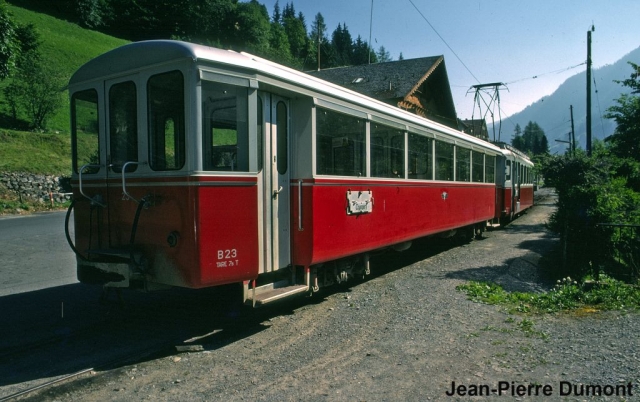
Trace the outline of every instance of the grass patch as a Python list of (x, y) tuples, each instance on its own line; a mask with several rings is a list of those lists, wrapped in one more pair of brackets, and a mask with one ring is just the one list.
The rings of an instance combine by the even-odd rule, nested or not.
[(542, 293), (520, 292), (508, 292), (497, 284), (485, 282), (471, 282), (457, 287), (456, 289), (465, 292), (471, 300), (488, 304), (506, 306), (510, 312), (531, 313), (538, 314), (565, 311), (631, 310), (640, 310), (640, 286), (628, 284), (600, 274), (600, 279), (597, 283), (590, 281), (580, 284), (568, 278), (560, 280), (552, 290)]
[(28, 132), (9, 130), (0, 130), (0, 171), (15, 172), (25, 172), (37, 174), (69, 175), (71, 171), (71, 154), (70, 137), (68, 133), (50, 133)]

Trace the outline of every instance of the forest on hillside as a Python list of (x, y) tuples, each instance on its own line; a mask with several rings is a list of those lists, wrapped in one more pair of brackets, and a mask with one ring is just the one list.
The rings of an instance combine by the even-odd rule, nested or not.
[(282, 5), (277, 1), (271, 13), (259, 1), (213, 0), (0, 0), (0, 57), (0, 127), (22, 130), (44, 130), (67, 131), (68, 114), (59, 89), (65, 86), (70, 74), (84, 62), (120, 44), (116, 42), (162, 39), (182, 40), (231, 50), (248, 52), (299, 70), (307, 70), (392, 61), (390, 54), (381, 45), (376, 52), (358, 35), (354, 40), (345, 22), (338, 25), (330, 35), (322, 14), (317, 12), (310, 24), (302, 13), (296, 11), (292, 2)]
[(52, 15), (76, 23), (81, 26), (127, 40), (174, 39), (240, 51), (246, 51), (295, 68), (304, 70), (380, 62), (393, 60), (383, 45), (375, 50), (359, 35), (354, 39), (346, 24), (340, 24), (330, 33), (321, 13), (317, 13), (310, 22), (301, 12), (296, 12), (293, 2), (281, 4), (277, 2), (271, 14), (264, 5), (255, 0), (244, 2), (235, 0), (97, 0), (20, 0), (20, 6)]

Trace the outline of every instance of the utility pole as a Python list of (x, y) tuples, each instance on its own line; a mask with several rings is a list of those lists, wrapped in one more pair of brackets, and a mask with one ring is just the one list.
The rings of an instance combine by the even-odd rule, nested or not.
[(574, 121), (573, 114), (573, 107), (574, 106), (570, 105), (571, 126), (571, 144), (572, 154), (575, 155), (575, 151), (576, 147), (575, 138)]
[(369, 45), (368, 64), (371, 64), (371, 53), (372, 47), (371, 49), (372, 32), (372, 28), (373, 8), (373, 0), (371, 0), (371, 6), (370, 25)]
[(320, 24), (318, 24), (318, 37), (317, 54), (317, 58), (318, 64), (317, 71), (320, 71), (321, 69), (321, 59), (320, 61), (321, 53), (321, 39)]
[(586, 73), (587, 87), (587, 96), (586, 100), (587, 104), (586, 117), (586, 144), (587, 152), (588, 156), (591, 156), (592, 150), (591, 109), (591, 66), (592, 62), (591, 57), (591, 33), (596, 30), (593, 24), (591, 28), (587, 33), (587, 69)]

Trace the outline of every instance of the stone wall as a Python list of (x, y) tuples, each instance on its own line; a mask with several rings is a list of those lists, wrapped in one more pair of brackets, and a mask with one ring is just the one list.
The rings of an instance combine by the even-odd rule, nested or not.
[(47, 203), (51, 202), (51, 197), (53, 197), (53, 201), (57, 203), (62, 203), (71, 199), (71, 193), (70, 179), (67, 177), (61, 177), (49, 175), (40, 175), (28, 173), (4, 172), (0, 172), (0, 184), (20, 197), (24, 201), (39, 201)]

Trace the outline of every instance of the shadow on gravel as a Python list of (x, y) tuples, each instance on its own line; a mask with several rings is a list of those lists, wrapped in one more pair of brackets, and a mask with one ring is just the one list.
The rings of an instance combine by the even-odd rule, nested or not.
[(456, 279), (465, 281), (488, 282), (500, 285), (505, 291), (512, 292), (541, 292), (546, 291), (553, 287), (553, 282), (545, 278), (537, 267), (523, 259), (518, 258), (506, 260), (506, 265), (487, 266), (467, 269), (459, 271), (447, 273), (445, 277), (451, 279)]
[[(558, 263), (557, 254), (558, 238), (550, 232), (545, 232), (542, 236), (533, 240), (524, 240), (516, 246), (518, 249), (527, 250), (525, 254), (515, 258), (504, 259), (503, 264), (466, 269), (447, 273), (444, 277), (468, 281), (491, 282), (501, 285), (506, 291), (515, 292), (539, 292), (546, 291), (553, 287), (556, 276), (553, 272), (557, 270)], [(496, 262), (500, 263), (500, 256), (496, 256)], [(528, 227), (521, 225), (516, 228)], [(542, 231), (538, 230), (533, 232), (539, 233)]]
[(78, 284), (0, 297), (3, 325), (0, 330), (0, 398), (29, 387), (33, 382), (40, 383), (53, 377), (71, 374), (89, 368), (99, 370), (117, 368), (178, 353), (175, 346), (200, 345), (205, 349), (215, 349), (253, 335), (267, 328), (264, 322), (270, 318), (290, 314), (303, 305), (323, 300), (303, 298), (259, 309), (247, 308), (239, 304), (237, 288), (218, 288), (199, 290), (174, 289), (152, 293), (144, 293), (132, 291), (112, 292), (102, 301), (102, 287)]

